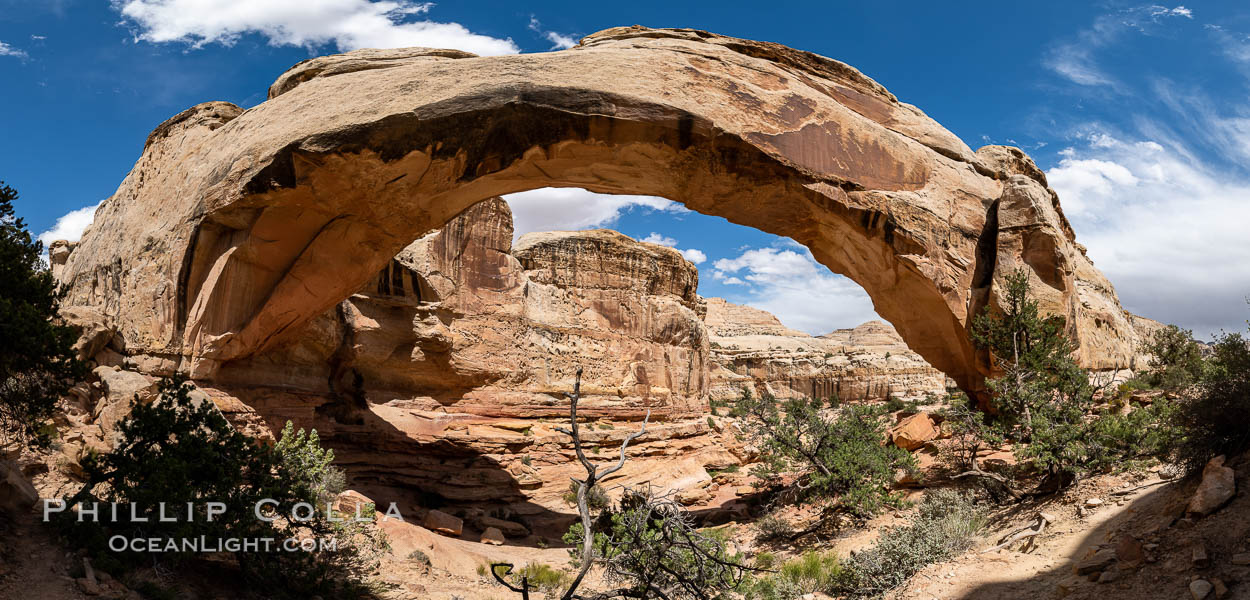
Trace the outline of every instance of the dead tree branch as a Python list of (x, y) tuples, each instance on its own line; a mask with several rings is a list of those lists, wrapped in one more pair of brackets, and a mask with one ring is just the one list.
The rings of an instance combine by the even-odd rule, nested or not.
[(570, 401), (570, 429), (558, 428), (556, 430), (571, 437), (577, 457), (587, 473), (585, 481), (573, 480), (579, 484), (577, 495), (577, 504), (583, 528), (582, 555), (579, 571), (561, 600), (573, 600), (577, 590), (593, 562), (593, 553), (594, 533), (592, 524), (593, 520), (588, 503), (588, 495), (597, 483), (620, 470), (626, 461), (626, 450), (629, 443), (640, 437), (645, 433), (650, 414), (648, 409), (640, 430), (627, 436), (621, 445), (619, 459), (616, 465), (606, 470), (601, 474), (597, 472), (597, 466), (586, 457), (579, 429), (577, 410), (580, 397), (580, 384), (583, 370), (580, 366), (576, 372), (574, 391), (566, 396)]
[(1017, 530), (1001, 538), (999, 544), (981, 552), (986, 553), (998, 550), (1009, 546), (1021, 540), (1027, 539), (1025, 545), (1021, 548), (1021, 552), (1027, 552), (1033, 549), (1036, 544), (1036, 538), (1043, 533), (1047, 524), (1054, 521), (1054, 517), (1042, 512), (1038, 512), (1035, 518), (1035, 522), (1031, 525)]

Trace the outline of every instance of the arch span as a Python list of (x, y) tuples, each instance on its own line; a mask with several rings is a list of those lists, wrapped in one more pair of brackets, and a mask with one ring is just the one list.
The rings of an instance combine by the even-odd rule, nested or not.
[(785, 47), (689, 30), (630, 27), (596, 33), (568, 51), (484, 58), (460, 52), (428, 49), (365, 50), (301, 62), (274, 82), (267, 102), (245, 111), (224, 102), (198, 105), (162, 124), (151, 136), (138, 163), (97, 217), (64, 271), (72, 305), (90, 305), (106, 313), (125, 339), (127, 353), (146, 360), (151, 371), (181, 368), (208, 379), (217, 365), (262, 351), (356, 290), (409, 242), (485, 198), (541, 187), (577, 186), (596, 192), (664, 196), (692, 209), (793, 239), (810, 248), (818, 261), (860, 284), (912, 348), (969, 390), (978, 390), (987, 366), (968, 341), (969, 315), (996, 299), (994, 282), (1017, 265), (1030, 268), (1046, 309), (1067, 316), (1087, 367), (1129, 365), (1137, 337), (1112, 288), (1084, 255), (1041, 173), (1020, 150), (991, 146), (972, 153), (957, 137), (856, 70), (840, 62)]

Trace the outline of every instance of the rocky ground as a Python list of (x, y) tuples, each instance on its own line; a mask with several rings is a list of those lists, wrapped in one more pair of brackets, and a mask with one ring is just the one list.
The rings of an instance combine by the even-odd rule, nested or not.
[[(1166, 468), (1095, 477), (1081, 482), (1062, 495), (996, 508), (990, 526), (974, 549), (953, 560), (928, 567), (891, 596), (905, 599), (1088, 598), (1250, 598), (1250, 501), (1243, 485), (1250, 473), (1250, 461), (1243, 457), (1210, 468), (1207, 478), (1178, 479)], [(558, 537), (575, 511), (562, 500), (553, 498), (542, 503), (565, 520), (544, 521), (456, 506), (437, 509), (403, 506), (405, 520), (380, 523), (393, 547), (378, 573), (394, 599), (488, 600), (512, 597), (479, 570), (489, 562), (538, 563), (567, 569), (568, 552)], [(697, 461), (647, 460), (661, 450), (640, 445), (620, 477), (606, 484), (614, 494), (625, 484), (655, 483), (679, 490), (678, 498), (708, 526), (728, 527), (735, 547), (749, 556), (764, 549), (786, 558), (810, 550), (850, 553), (871, 545), (880, 528), (907, 523), (911, 510), (889, 512), (865, 524), (816, 529), (782, 544), (756, 542), (753, 522), (763, 512), (746, 468), (706, 469)], [(131, 598), (137, 594), (98, 570), (89, 579), (78, 558), (62, 549), (47, 528), (32, 515), (9, 526), (0, 571), (0, 598), (66, 599), (88, 597)], [(899, 412), (891, 436), (892, 443), (911, 448), (925, 469), (924, 486), (902, 477), (899, 484), (910, 500), (918, 500), (930, 488), (951, 485), (937, 457), (944, 435), (940, 421), (925, 413)], [(46, 498), (73, 489), (76, 472), (63, 444), (58, 451), (23, 455), (18, 462)], [(198, 567), (189, 578), (163, 581), (186, 598), (230, 598), (241, 592), (221, 584), (221, 578), (212, 565)], [(1018, 543), (989, 552), (1003, 536), (1034, 523), (1038, 513), (1047, 515), (1048, 525), (1027, 552)], [(604, 444), (616, 444), (632, 428), (629, 424), (604, 422), (589, 423), (588, 430), (603, 434)], [(785, 507), (778, 513), (802, 529), (817, 519), (813, 507)], [(712, 422), (727, 442), (739, 424), (720, 414)], [(1010, 460), (1010, 453), (988, 451), (981, 461)], [(61, 437), (80, 440), (81, 427), (71, 426)], [(750, 461), (750, 449), (738, 444), (744, 462)], [(560, 477), (567, 478), (573, 471), (562, 467)], [(154, 571), (143, 576), (161, 579)]]

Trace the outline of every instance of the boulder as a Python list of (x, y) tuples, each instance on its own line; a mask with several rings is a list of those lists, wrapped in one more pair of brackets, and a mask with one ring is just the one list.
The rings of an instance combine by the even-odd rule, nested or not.
[(354, 517), (359, 509), (361, 517), (372, 517), (364, 509), (367, 505), (374, 504), (373, 500), (354, 490), (345, 490), (339, 494), (335, 500), (334, 509), (339, 512), (350, 517)]
[(1234, 470), (1224, 465), (1225, 461), (1225, 456), (1219, 456), (1211, 459), (1204, 468), (1201, 481), (1187, 507), (1187, 514), (1199, 516), (1204, 516), (1216, 510), (1234, 496), (1236, 484)]
[(1213, 592), (1213, 585), (1209, 582), (1203, 579), (1199, 579), (1191, 582), (1188, 587), (1193, 600), (1205, 600)]
[(100, 379), (105, 395), (96, 406), (94, 415), (95, 421), (108, 439), (115, 432), (116, 426), (130, 414), (132, 401), (136, 400), (142, 403), (151, 402), (157, 395), (157, 385), (155, 380), (145, 375), (133, 371), (119, 370), (113, 367), (97, 367), (92, 373)]
[(0, 459), (0, 512), (12, 515), (29, 511), (39, 500), (39, 495), (31, 483), (23, 476), (19, 467), (16, 462), (6, 459)]
[(513, 538), (519, 538), (528, 536), (531, 532), (527, 527), (519, 523), (487, 516), (483, 516), (475, 520), (475, 526), (482, 529), (495, 529), (501, 532), (508, 537)]
[(1077, 575), (1086, 575), (1103, 571), (1115, 564), (1117, 560), (1115, 550), (1107, 548), (1096, 550), (1090, 555), (1074, 564), (1074, 570)]
[(895, 426), (889, 430), (889, 437), (895, 445), (905, 450), (911, 451), (920, 448), (926, 443), (938, 437), (939, 431), (931, 417), (926, 413), (921, 412), (904, 418)]
[(483, 543), (493, 545), (503, 545), (506, 541), (503, 533), (498, 528), (492, 527), (488, 527), (481, 535), (480, 541)]
[(423, 520), (423, 526), (427, 529), (455, 537), (461, 536), (463, 529), (463, 521), (459, 518), (438, 510), (429, 510)]
[(1120, 563), (1129, 566), (1137, 566), (1145, 562), (1145, 552), (1143, 546), (1139, 540), (1132, 535), (1122, 534), (1117, 537), (1115, 544), (1115, 556)]

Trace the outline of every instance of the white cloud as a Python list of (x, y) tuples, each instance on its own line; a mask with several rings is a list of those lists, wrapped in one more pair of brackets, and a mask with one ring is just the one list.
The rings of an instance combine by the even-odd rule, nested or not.
[(647, 237), (641, 239), (640, 241), (664, 246), (671, 247), (675, 247), (678, 241), (673, 238), (665, 236), (655, 232), (651, 232)]
[(706, 254), (700, 250), (691, 248), (692, 249), (684, 249), (679, 251), (685, 259), (694, 264), (697, 265), (704, 263), (707, 259)]
[[(676, 248), (678, 241), (673, 238), (665, 236), (655, 232), (652, 232), (640, 241), (668, 247)], [(706, 254), (700, 250), (691, 248), (689, 249), (678, 249), (679, 253), (687, 260), (696, 265), (701, 264), (707, 260)]]
[(1193, 19), (1192, 10), (1182, 6), (1171, 8), (1158, 5), (1147, 5), (1124, 9), (1098, 17), (1089, 28), (1078, 32), (1074, 39), (1053, 46), (1043, 60), (1043, 65), (1062, 77), (1081, 86), (1092, 87), (1103, 87), (1121, 93), (1125, 92), (1121, 83), (1102, 69), (1095, 57), (1097, 51), (1121, 39), (1124, 34), (1133, 31), (1143, 35), (1153, 35), (1160, 30), (1165, 19), (1177, 17)]
[(787, 326), (817, 335), (839, 328), (852, 327), (870, 320), (879, 319), (866, 292), (851, 280), (833, 273), (815, 261), (806, 248), (800, 251), (771, 247), (746, 250), (736, 258), (720, 259), (713, 263), (712, 278), (726, 285), (744, 286), (748, 289), (742, 294), (728, 299), (771, 312)]
[(534, 231), (567, 230), (576, 230), (610, 226), (625, 212), (636, 208), (681, 213), (690, 211), (679, 204), (664, 198), (649, 196), (599, 194), (581, 188), (542, 188), (504, 196), (513, 213), (515, 237)]
[(571, 35), (563, 34), (553, 31), (543, 29), (539, 20), (535, 17), (531, 16), (529, 25), (529, 29), (541, 35), (546, 39), (553, 44), (551, 50), (558, 50), (571, 48), (578, 44), (578, 39)]
[(100, 202), (96, 204), (73, 210), (57, 219), (52, 228), (39, 234), (36, 238), (46, 246), (52, 242), (58, 240), (65, 240), (73, 242), (79, 241), (85, 229), (93, 222), (96, 209), (100, 206)]
[(255, 33), (266, 37), (270, 44), (314, 47), (332, 43), (342, 52), (362, 48), (391, 48), (415, 46), (458, 49), (482, 55), (512, 54), (520, 51), (512, 39), (501, 39), (474, 33), (458, 23), (442, 23), (413, 17), (427, 14), (434, 4), (399, 0), (113, 0), (113, 6), (135, 30), (136, 39), (155, 43), (182, 42), (198, 48), (211, 43), (232, 44), (242, 35)]
[(1152, 17), (1179, 16), (1191, 19), (1193, 18), (1192, 10), (1182, 5), (1180, 5), (1170, 9), (1162, 6), (1153, 6), (1149, 8)]
[(1214, 168), (1193, 158), (1189, 153), (1149, 140), (1124, 140), (1102, 134), (1087, 136), (1081, 145), (1066, 149), (1061, 162), (1046, 174), (1059, 195), (1081, 241), (1098, 268), (1114, 283), (1122, 303), (1134, 313), (1187, 327), (1204, 336), (1221, 329), (1240, 330), (1250, 313), (1244, 301), (1250, 290), (1250, 236), (1246, 232), (1246, 223), (1250, 222), (1250, 179)]
[(29, 55), (24, 51), (13, 47), (0, 40), (0, 57), (7, 56), (12, 57), (25, 58)]

